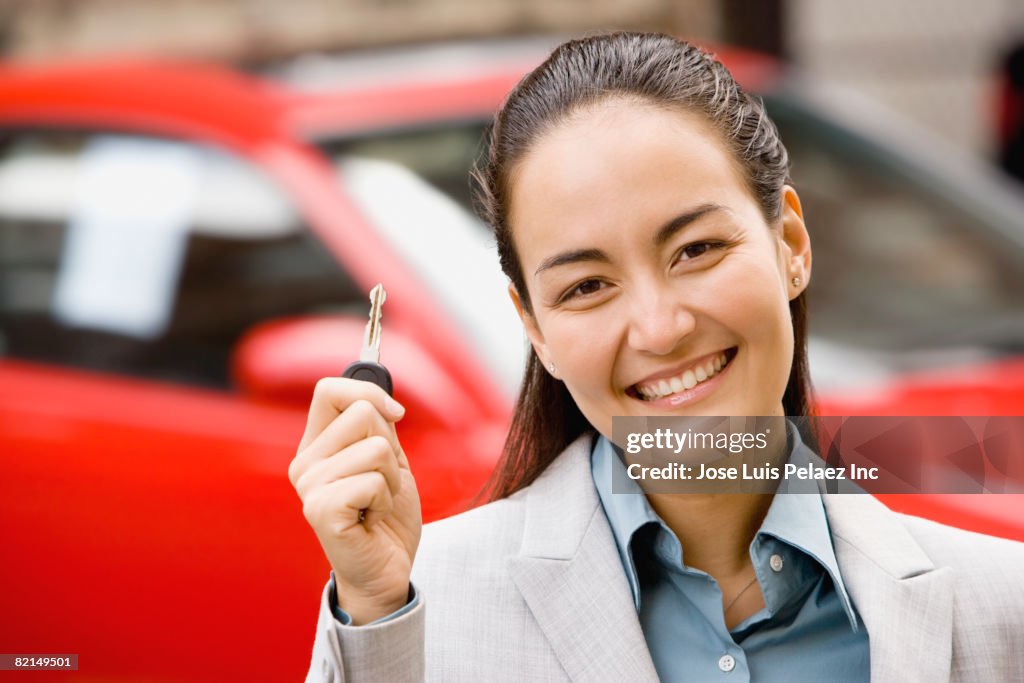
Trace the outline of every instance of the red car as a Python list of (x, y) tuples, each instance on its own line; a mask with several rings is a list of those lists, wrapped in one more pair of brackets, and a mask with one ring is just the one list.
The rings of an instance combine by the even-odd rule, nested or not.
[[(383, 358), (395, 378), (396, 396), (409, 410), (399, 429), (418, 481), (427, 521), (464, 509), (489, 473), (504, 438), (523, 341), (484, 233), (466, 213), (466, 170), (488, 116), (538, 55), (532, 46), (456, 61), (469, 67), (447, 75), (426, 59), (350, 61), (357, 75), (319, 92), (207, 65), (119, 62), (0, 68), (0, 464), (1, 536), (9, 559), (0, 570), (0, 652), (80, 654), (80, 675), (96, 680), (295, 680), (307, 668), (318, 599), (328, 568), (286, 477), (316, 377), (337, 374), (358, 353), (372, 284), (385, 282)], [(822, 404), (834, 414), (1021, 413), (1024, 406), (1024, 360), (987, 356), (972, 370), (901, 368), (859, 390), (836, 382)], [(948, 523), (1024, 539), (1019, 500), (917, 497), (898, 504)], [(755, 56), (727, 52), (725, 60), (748, 86), (768, 94), (785, 85), (778, 65)], [(1005, 291), (1019, 286), (1022, 255), (993, 237), (994, 250), (1013, 267)]]
[(8, 560), (0, 571), (0, 651), (80, 653), (80, 673), (94, 680), (296, 680), (307, 666), (318, 594), (328, 569), (285, 474), (299, 439), (315, 378), (338, 373), (358, 354), (369, 305), (365, 294), (376, 281), (387, 283), (382, 354), (395, 379), (396, 397), (409, 409), (400, 431), (422, 489), (426, 519), (462, 510), (489, 472), (503, 440), (511, 404), (451, 316), (344, 194), (327, 159), (291, 135), (287, 101), (279, 89), (222, 69), (192, 65), (108, 63), (0, 70), (0, 277), (3, 300), (0, 327), (0, 496), (4, 509), (0, 530)]

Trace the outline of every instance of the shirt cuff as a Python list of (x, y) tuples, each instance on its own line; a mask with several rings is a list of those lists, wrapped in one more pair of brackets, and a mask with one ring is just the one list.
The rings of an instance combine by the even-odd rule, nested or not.
[[(344, 626), (352, 626), (352, 617), (338, 606), (337, 598), (335, 577), (333, 571), (330, 573), (329, 588), (329, 604), (334, 618)], [(410, 582), (407, 603), (399, 609), (366, 625), (378, 624), (386, 622), (401, 616), (413, 609), (419, 603), (419, 596), (411, 581)]]

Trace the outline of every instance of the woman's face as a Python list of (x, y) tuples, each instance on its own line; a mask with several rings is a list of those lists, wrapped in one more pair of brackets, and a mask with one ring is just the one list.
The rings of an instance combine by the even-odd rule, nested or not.
[(611, 99), (580, 112), (538, 138), (510, 175), (510, 224), (533, 310), (526, 314), (514, 289), (510, 289), (531, 341), (545, 367), (554, 364), (553, 375), (563, 381), (587, 420), (604, 435), (611, 436), (611, 417), (618, 415), (783, 415), (781, 401), (790, 372), (794, 342), (788, 302), (802, 291), (810, 277), (810, 247), (796, 192), (786, 187), (782, 221), (769, 227), (719, 134), (697, 115), (622, 99)]

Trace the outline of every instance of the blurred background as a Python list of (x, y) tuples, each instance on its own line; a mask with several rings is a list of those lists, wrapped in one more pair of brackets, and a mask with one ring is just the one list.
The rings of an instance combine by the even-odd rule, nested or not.
[(125, 53), (209, 59), (243, 65), (269, 64), (299, 55), (444, 40), (558, 32), (569, 34), (610, 28), (665, 31), (695, 39), (751, 48), (782, 58), (829, 85), (859, 91), (935, 132), (961, 150), (993, 160), (1000, 142), (997, 121), (1001, 114), (997, 100), (1004, 61), (1024, 33), (1024, 7), (1012, 0), (978, 0), (968, 6), (955, 0), (867, 0), (853, 5), (835, 0), (560, 0), (552, 3), (542, 0), (295, 0), (286, 4), (260, 0), (1, 0), (0, 5), (0, 51), (6, 59), (33, 60)]
[[(762, 96), (788, 147), (815, 249), (810, 353), (820, 412), (836, 415), (1022, 415), (1024, 409), (1024, 6), (1008, 0), (955, 1), (525, 0), (292, 0), (0, 0), (0, 535), (8, 561), (0, 565), (0, 653), (79, 653), (78, 681), (295, 680), (307, 668), (319, 593), (329, 570), (286, 477), (316, 378), (337, 374), (358, 354), (373, 284), (385, 283), (382, 355), (408, 413), (399, 432), (416, 474), (427, 521), (465, 510), (485, 481), (503, 444), (525, 345), (487, 229), (473, 213), (468, 170), (482, 152), (490, 117), (517, 80), (567, 37), (614, 28), (665, 31), (702, 43), (718, 54), (745, 88)], [(1024, 539), (1023, 506), (1016, 496), (920, 496), (885, 499), (892, 507), (977, 531)], [(997, 491), (1008, 464), (979, 450), (987, 490)]]

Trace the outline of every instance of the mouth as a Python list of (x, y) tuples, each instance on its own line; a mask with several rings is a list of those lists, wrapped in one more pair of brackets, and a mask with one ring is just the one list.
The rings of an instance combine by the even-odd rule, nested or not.
[(703, 358), (673, 375), (639, 382), (627, 388), (626, 393), (634, 399), (649, 403), (657, 403), (670, 406), (694, 400), (711, 389), (713, 384), (718, 384), (714, 380), (722, 375), (737, 354), (737, 347), (732, 347)]

